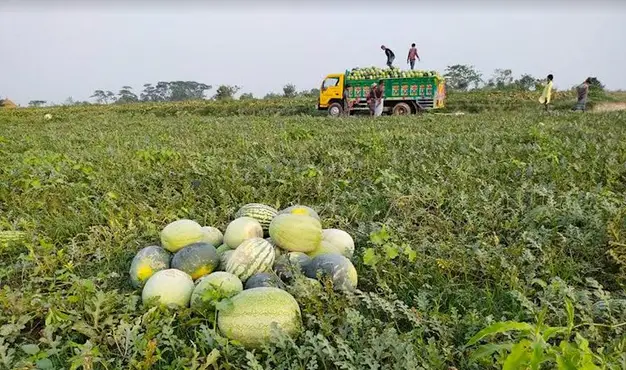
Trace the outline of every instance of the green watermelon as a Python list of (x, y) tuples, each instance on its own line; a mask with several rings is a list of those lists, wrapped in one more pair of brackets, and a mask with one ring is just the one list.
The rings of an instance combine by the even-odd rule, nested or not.
[(276, 258), (273, 268), (274, 272), (282, 279), (286, 281), (290, 281), (298, 272), (303, 272), (305, 267), (312, 262), (310, 257), (305, 254), (301, 252), (290, 252), (280, 256)]
[(320, 255), (327, 254), (335, 254), (342, 255), (340, 249), (329, 242), (325, 240), (322, 240), (320, 244), (316, 249), (306, 254), (310, 257), (313, 258)]
[(142, 249), (136, 254), (131, 263), (130, 274), (132, 285), (137, 288), (142, 287), (149, 278), (156, 272), (170, 268), (171, 254), (164, 249), (158, 246), (149, 246)]
[(172, 259), (171, 266), (188, 274), (195, 280), (214, 271), (219, 266), (219, 259), (215, 247), (208, 243), (201, 242), (199, 243), (195, 243), (185, 247), (177, 252)]
[(353, 256), (355, 248), (355, 244), (353, 238), (346, 232), (342, 230), (338, 229), (324, 229), (322, 232), (322, 244), (327, 243), (335, 249), (341, 254), (349, 259)]
[(284, 286), (282, 282), (279, 277), (272, 273), (262, 272), (255, 274), (248, 278), (245, 284), (245, 289), (249, 289), (261, 287), (270, 287), (283, 288)]
[(273, 265), (275, 257), (274, 250), (270, 243), (261, 238), (253, 238), (245, 241), (237, 248), (229, 259), (225, 270), (237, 276), (244, 282), (255, 273), (268, 271)]
[(231, 304), (218, 311), (217, 325), (220, 332), (229, 339), (238, 341), (246, 348), (258, 348), (265, 344), (271, 343), (272, 337), (272, 328), (276, 327), (284, 333), (294, 338), (302, 331), (302, 323), (301, 312), (297, 302), (294, 297), (285, 291), (274, 287), (261, 287), (245, 290), (231, 298)]
[(263, 238), (263, 230), (261, 224), (256, 219), (249, 217), (241, 217), (234, 220), (228, 225), (224, 234), (224, 243), (228, 245), (231, 249), (235, 249), (245, 240), (252, 238)]
[(205, 276), (198, 280), (191, 297), (191, 306), (194, 307), (200, 306), (204, 302), (208, 302), (215, 303), (222, 299), (231, 297), (237, 294), (243, 290), (243, 284), (237, 277), (229, 273), (218, 271)]
[(318, 220), (319, 221), (321, 220), (317, 212), (311, 208), (307, 206), (299, 205), (294, 205), (282, 210), (278, 212), (279, 216), (281, 214), (285, 214), (304, 215), (312, 217)]
[(235, 214), (235, 218), (246, 217), (250, 217), (256, 219), (261, 225), (265, 233), (269, 232), (268, 231), (270, 222), (276, 216), (278, 212), (275, 208), (264, 204), (258, 203), (250, 203), (241, 207)]
[(142, 300), (145, 304), (151, 299), (157, 297), (160, 304), (171, 306), (188, 307), (192, 293), (194, 289), (194, 284), (192, 278), (186, 273), (176, 269), (165, 269), (157, 272), (149, 278), (142, 290)]
[(305, 267), (304, 271), (307, 277), (312, 278), (318, 278), (318, 275), (323, 278), (330, 278), (333, 284), (334, 290), (340, 290), (353, 291), (357, 288), (358, 278), (357, 271), (348, 258), (338, 254), (324, 254), (313, 258), (310, 264)]
[(186, 219), (181, 219), (168, 224), (161, 232), (160, 236), (162, 245), (165, 249), (173, 253), (177, 252), (180, 249), (188, 245), (202, 241), (204, 237), (204, 233), (200, 224), (194, 221)]
[(210, 226), (204, 226), (202, 227), (203, 235), (203, 239), (202, 241), (210, 244), (216, 247), (220, 246), (223, 242), (223, 236), (222, 232), (218, 229), (214, 227)]
[(277, 215), (272, 221), (270, 225), (270, 236), (275, 243), (282, 249), (289, 251), (304, 252), (310, 252), (318, 248), (322, 238), (322, 229), (321, 224), (318, 219), (306, 215), (288, 214)]
[(225, 244), (221, 244), (216, 250), (216, 251), (219, 257), (220, 256), (225, 252), (232, 249), (227, 245)]

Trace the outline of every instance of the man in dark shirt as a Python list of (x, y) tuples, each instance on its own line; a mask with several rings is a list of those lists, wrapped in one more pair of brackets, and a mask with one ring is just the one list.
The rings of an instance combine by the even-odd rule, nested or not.
[(381, 45), (381, 49), (385, 52), (387, 59), (386, 65), (390, 68), (392, 68), (392, 64), (395, 58), (395, 55), (392, 50), (383, 45)]
[(587, 78), (583, 83), (577, 87), (577, 104), (571, 109), (575, 111), (580, 110), (584, 112), (586, 111), (586, 106), (589, 89), (590, 84), (591, 82), (591, 78)]

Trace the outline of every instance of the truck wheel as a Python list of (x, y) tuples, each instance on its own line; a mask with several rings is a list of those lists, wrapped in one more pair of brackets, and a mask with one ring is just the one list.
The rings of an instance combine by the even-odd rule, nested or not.
[(407, 115), (411, 114), (411, 109), (409, 105), (405, 103), (398, 103), (393, 107), (392, 114), (395, 115)]
[(343, 106), (339, 103), (333, 103), (329, 106), (328, 111), (329, 116), (334, 117), (338, 117), (342, 115), (343, 111)]

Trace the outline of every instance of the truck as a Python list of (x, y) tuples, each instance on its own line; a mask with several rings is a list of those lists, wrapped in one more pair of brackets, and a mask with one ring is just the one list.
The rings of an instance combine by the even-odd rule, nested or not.
[(397, 115), (417, 114), (427, 110), (443, 108), (446, 94), (445, 87), (445, 81), (437, 72), (423, 72), (391, 70), (371, 69), (360, 70), (347, 70), (343, 73), (330, 74), (325, 77), (322, 83), (317, 103), (317, 109), (327, 111), (329, 116), (334, 117), (342, 116), (344, 112), (343, 98), (344, 94), (344, 86), (348, 85), (348, 98), (353, 103), (348, 114), (353, 114), (361, 112), (369, 112), (369, 107), (367, 103), (367, 97), (373, 84), (382, 80), (384, 84), (384, 96), (383, 113)]

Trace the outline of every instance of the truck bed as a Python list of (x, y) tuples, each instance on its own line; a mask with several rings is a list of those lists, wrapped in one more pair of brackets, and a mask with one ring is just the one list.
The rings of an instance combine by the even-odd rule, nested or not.
[[(428, 77), (408, 78), (384, 78), (385, 92), (385, 100), (414, 100), (421, 106), (426, 109), (437, 108), (443, 105), (443, 96), (438, 96), (446, 93), (442, 82), (435, 76), (426, 76)], [(377, 83), (380, 81), (375, 79), (367, 80), (352, 80), (348, 78), (345, 82), (350, 86), (348, 89), (350, 99), (355, 99), (359, 101), (365, 101), (373, 83)], [(437, 101), (441, 101), (438, 107)]]

